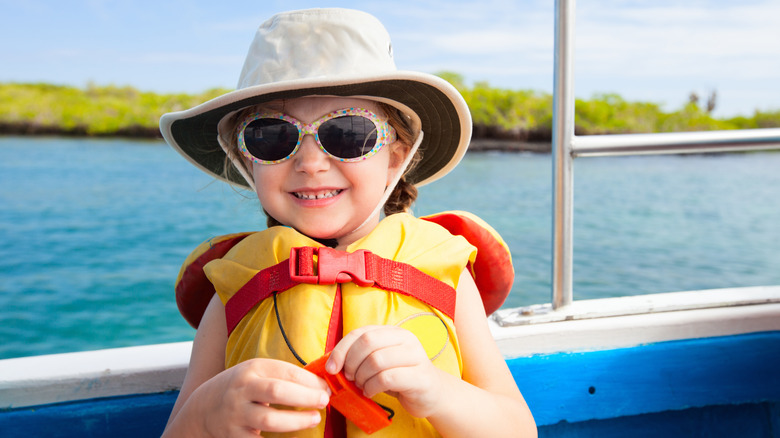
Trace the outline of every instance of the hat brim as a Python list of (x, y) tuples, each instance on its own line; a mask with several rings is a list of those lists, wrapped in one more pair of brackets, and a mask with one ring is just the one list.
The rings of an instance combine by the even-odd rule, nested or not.
[(407, 176), (407, 181), (419, 187), (442, 177), (458, 164), (465, 153), (470, 141), (472, 128), (470, 112), (463, 98), (454, 87), (442, 79), (432, 75), (415, 72), (397, 71), (383, 76), (313, 80), (309, 79), (279, 82), (236, 90), (184, 111), (169, 113), (162, 116), (160, 122), (161, 133), (168, 143), (200, 169), (224, 181), (243, 187), (249, 186), (237, 170), (230, 171), (224, 176), (225, 153), (218, 143), (218, 125), (225, 115), (243, 108), (276, 100), (316, 95), (331, 96), (360, 96), (377, 99), (392, 104), (396, 102), (412, 111), (419, 117), (424, 135), (420, 148), (422, 160)]

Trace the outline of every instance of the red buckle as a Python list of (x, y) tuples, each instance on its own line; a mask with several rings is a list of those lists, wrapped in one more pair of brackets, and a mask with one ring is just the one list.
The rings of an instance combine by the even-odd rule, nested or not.
[[(316, 284), (331, 284), (352, 282), (363, 287), (371, 286), (376, 282), (367, 278), (366, 267), (366, 255), (372, 252), (365, 250), (360, 250), (350, 253), (326, 247), (315, 248), (311, 247), (298, 247), (291, 248), (289, 268), (291, 280), (301, 283)], [(318, 255), (317, 273), (314, 273), (313, 255)]]

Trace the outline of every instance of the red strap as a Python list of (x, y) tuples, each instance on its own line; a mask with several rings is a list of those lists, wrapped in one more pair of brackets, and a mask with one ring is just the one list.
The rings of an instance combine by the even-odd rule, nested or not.
[[(301, 247), (291, 249), (291, 258), (260, 271), (237, 291), (235, 295), (229, 299), (225, 306), (228, 335), (232, 332), (245, 315), (251, 311), (256, 305), (276, 292), (282, 292), (300, 283), (319, 284), (329, 284), (353, 282), (362, 286), (370, 286), (414, 297), (426, 304), (438, 309), (450, 318), (454, 320), (455, 302), (456, 294), (454, 288), (408, 264), (383, 258), (365, 250), (348, 253), (328, 248)], [(318, 273), (314, 272), (313, 255), (318, 255)]]
[(329, 322), (326, 340), (326, 352), (330, 352), (343, 337), (342, 297), (341, 287), (339, 285), (336, 290), (332, 307), (332, 310)]
[(282, 292), (298, 284), (291, 279), (289, 273), (289, 259), (275, 265), (260, 271), (238, 290), (228, 301), (225, 306), (228, 334), (229, 336), (241, 320), (254, 306), (270, 296), (275, 292)]
[[(342, 338), (343, 334), (342, 299), (341, 288), (339, 285), (336, 290), (326, 340), (326, 349), (325, 351), (329, 353)], [(331, 438), (346, 437), (346, 420), (345, 416), (330, 404), (328, 404), (325, 422), (325, 431), (324, 438)], [(322, 371), (324, 372), (324, 362), (322, 362), (323, 367)]]
[(371, 253), (367, 258), (367, 271), (370, 270), (370, 278), (375, 278), (375, 287), (386, 290), (414, 297), (428, 305), (438, 309), (450, 318), (454, 320), (456, 290), (449, 285), (421, 271), (409, 264), (379, 257)]

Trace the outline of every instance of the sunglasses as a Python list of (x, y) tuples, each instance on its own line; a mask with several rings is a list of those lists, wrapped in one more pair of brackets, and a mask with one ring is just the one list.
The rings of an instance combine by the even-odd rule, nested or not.
[(260, 112), (249, 115), (241, 124), (238, 135), (238, 145), (243, 155), (255, 163), (262, 164), (276, 164), (289, 159), (296, 153), (302, 142), (304, 135), (313, 135), (317, 144), (326, 154), (343, 162), (354, 162), (368, 159), (379, 151), (384, 145), (393, 143), (396, 139), (395, 131), (384, 118), (366, 109), (360, 108), (348, 108), (334, 111), (309, 124), (304, 124), (292, 117), (279, 112)]

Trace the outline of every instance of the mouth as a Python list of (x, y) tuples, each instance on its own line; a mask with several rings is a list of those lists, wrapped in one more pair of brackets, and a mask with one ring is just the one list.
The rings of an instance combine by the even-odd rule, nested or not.
[(295, 197), (302, 200), (315, 200), (331, 198), (336, 196), (341, 193), (344, 189), (336, 189), (334, 190), (328, 190), (312, 192), (291, 192)]

